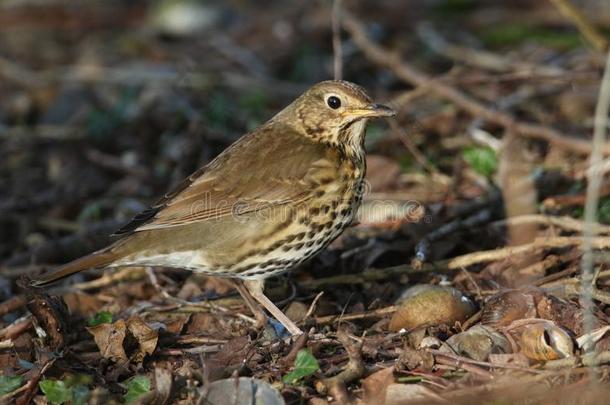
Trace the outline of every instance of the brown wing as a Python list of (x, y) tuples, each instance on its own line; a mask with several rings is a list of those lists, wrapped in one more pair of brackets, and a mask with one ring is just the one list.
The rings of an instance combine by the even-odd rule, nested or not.
[(233, 215), (237, 212), (243, 214), (278, 205), (303, 202), (312, 196), (309, 178), (317, 163), (324, 159), (326, 151), (323, 145), (315, 143), (296, 133), (290, 128), (274, 122), (270, 122), (255, 132), (243, 137), (206, 166), (187, 178), (172, 191), (150, 208), (137, 215), (131, 222), (119, 230), (116, 234), (123, 234), (145, 230), (164, 228)]

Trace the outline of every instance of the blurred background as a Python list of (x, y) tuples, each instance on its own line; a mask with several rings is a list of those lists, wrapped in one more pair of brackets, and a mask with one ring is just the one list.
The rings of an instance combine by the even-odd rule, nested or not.
[[(292, 291), (281, 278), (272, 297), (303, 316), (319, 290), (326, 290), (313, 314), (323, 333), (335, 333), (330, 315), (370, 312), (393, 304), (408, 286), (418, 283), (453, 285), (482, 305), (486, 298), (505, 288), (527, 285), (577, 285), (582, 253), (575, 239), (551, 239), (581, 235), (594, 114), (610, 35), (610, 2), (603, 0), (562, 1), (422, 0), (344, 0), (339, 4), (334, 33), (332, 1), (229, 1), (0, 0), (0, 303), (3, 329), (24, 314), (18, 278), (33, 275), (107, 245), (113, 232), (195, 169), (203, 166), (243, 134), (263, 123), (315, 82), (334, 78), (337, 65), (343, 78), (363, 86), (376, 101), (393, 106), (398, 112), (396, 120), (370, 123), (366, 140), (369, 188), (359, 222), (324, 252), (294, 273)], [(220, 282), (198, 278), (187, 272), (164, 270), (157, 280), (142, 270), (118, 288), (88, 284), (64, 299), (91, 345), (83, 320), (103, 311), (122, 316), (163, 300), (160, 288), (187, 301), (224, 295), (231, 289)], [(219, 322), (217, 318), (183, 318), (176, 333), (231, 338), (244, 334)], [(388, 331), (386, 326), (367, 321), (357, 324), (385, 336), (383, 351), (366, 358), (375, 370), (398, 361), (389, 353), (404, 343)], [(605, 163), (596, 215), (604, 235), (610, 230), (610, 186)], [(606, 255), (595, 256), (599, 316), (604, 319), (608, 310)], [(334, 374), (348, 358), (314, 351), (325, 373)], [(530, 244), (537, 239), (540, 244), (483, 258), (473, 254), (496, 248)], [(573, 313), (581, 315), (576, 286), (557, 295), (571, 302)], [(21, 359), (39, 360), (26, 338), (19, 347)], [(0, 367), (23, 371), (26, 367), (1, 353)], [(315, 397), (311, 386), (290, 391), (293, 399)], [(108, 367), (104, 378), (114, 382), (128, 374)], [(280, 377), (261, 362), (249, 372)], [(88, 271), (69, 282), (87, 282), (100, 274)], [(546, 316), (580, 336), (582, 330)], [(607, 237), (594, 246), (608, 248)], [(92, 360), (98, 349), (87, 347)], [(443, 329), (442, 341), (453, 332)], [(447, 261), (464, 254), (462, 262)]]
[[(315, 82), (333, 77), (331, 2), (166, 1), (29, 1), (3, 0), (0, 9), (0, 257), (10, 265), (61, 263), (104, 243), (103, 237), (249, 130), (262, 123)], [(603, 58), (551, 2), (527, 1), (428, 0), (424, 1), (346, 1), (344, 7), (364, 23), (368, 37), (432, 77), (440, 77), (494, 109), (507, 111), (519, 118), (552, 126), (585, 138), (591, 133), (593, 112)], [(466, 113), (448, 101), (426, 94), (405, 95), (413, 86), (367, 58), (345, 31), (342, 32), (343, 77), (364, 86), (379, 101), (392, 103), (400, 109), (396, 124), (373, 123), (368, 131), (367, 144), (373, 199), (410, 201), (427, 204), (484, 196), (493, 183), (501, 186), (499, 150), (504, 135), (503, 128)], [(548, 143), (534, 140), (515, 148), (504, 178), (552, 177), (528, 204), (542, 202), (545, 196), (582, 189), (582, 170), (586, 161)], [(610, 27), (610, 6), (606, 1), (573, 1), (601, 31)], [(57, 241), (80, 230), (95, 238), (62, 244)], [(539, 191), (515, 180), (511, 192), (521, 195)], [(600, 215), (610, 220), (610, 204), (602, 205)], [(372, 213), (370, 220), (379, 222), (389, 218)], [(535, 205), (514, 210), (537, 210)], [(578, 216), (579, 204), (569, 209)], [(411, 251), (397, 258), (407, 259)]]

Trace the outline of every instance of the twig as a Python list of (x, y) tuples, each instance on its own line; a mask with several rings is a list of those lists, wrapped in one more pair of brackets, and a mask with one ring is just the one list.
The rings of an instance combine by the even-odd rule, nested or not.
[(0, 329), (0, 338), (14, 338), (16, 337), (33, 326), (32, 321), (32, 315), (28, 314), (14, 321), (9, 325), (2, 329)]
[(333, 56), (334, 78), (336, 80), (342, 80), (343, 56), (341, 38), (341, 14), (342, 0), (334, 0), (332, 8), (332, 34)]
[(306, 333), (298, 336), (296, 340), (293, 344), (288, 354), (281, 359), (281, 362), (286, 365), (294, 363), (294, 359), (295, 360), (298, 353), (305, 345), (309, 339), (309, 335)]
[(452, 355), (448, 353), (444, 353), (434, 350), (435, 358), (435, 362), (439, 364), (444, 364), (455, 368), (462, 369), (477, 375), (484, 377), (488, 379), (493, 379), (493, 374), (490, 372), (476, 365), (475, 365), (463, 360), (468, 360), (467, 358), (459, 356)]
[[(542, 225), (552, 226), (556, 226), (565, 230), (579, 233), (583, 231), (584, 227), (584, 222), (568, 216), (551, 216), (536, 214), (532, 214), (530, 215), (525, 215), (517, 216), (494, 222), (493, 225), (518, 225), (532, 223), (538, 223)], [(596, 223), (592, 224), (595, 234), (602, 235), (610, 235), (610, 226), (603, 225)]]
[(333, 315), (318, 317), (314, 318), (317, 324), (325, 324), (337, 321), (349, 321), (365, 319), (372, 318), (378, 318), (396, 312), (397, 306), (392, 305), (387, 307), (377, 309), (369, 311), (360, 312), (343, 315)]
[[(315, 384), (317, 391), (322, 394), (331, 393), (339, 403), (343, 403), (348, 397), (344, 394), (345, 388), (345, 384), (361, 378), (365, 372), (365, 368), (362, 356), (362, 351), (363, 341), (353, 343), (348, 333), (344, 330), (340, 329), (337, 334), (337, 338), (345, 348), (349, 357), (348, 365), (338, 374), (332, 377), (323, 379)], [(343, 398), (337, 398), (337, 393), (341, 393)]]
[(1, 303), (0, 304), (0, 316), (3, 316), (24, 306), (27, 302), (27, 297), (22, 294), (20, 295), (16, 295)]
[[(595, 287), (590, 286), (586, 288), (587, 292), (583, 292), (583, 287), (577, 285), (579, 280), (575, 279), (567, 280), (564, 286), (564, 294), (574, 296), (579, 296), (582, 298), (586, 294), (591, 302), (592, 306), (592, 300), (596, 300), (610, 306), (610, 293), (608, 293)], [(590, 333), (591, 329), (586, 329), (587, 324), (583, 322), (583, 334)], [(595, 318), (593, 318), (592, 325), (595, 321)], [(574, 283), (569, 283), (571, 281)]]
[[(342, 17), (343, 24), (355, 43), (371, 61), (389, 69), (399, 78), (404, 81), (416, 86), (427, 85), (430, 91), (443, 98), (454, 103), (462, 109), (472, 115), (512, 130), (522, 137), (544, 140), (557, 146), (577, 153), (586, 154), (592, 150), (590, 141), (566, 135), (554, 129), (535, 124), (519, 121), (509, 114), (493, 110), (474, 98), (461, 92), (455, 88), (443, 82), (435, 80), (402, 61), (399, 56), (381, 47), (369, 39), (362, 23), (344, 9)], [(610, 154), (610, 145), (606, 145), (603, 149), (604, 153)]]
[[(521, 255), (542, 249), (561, 248), (572, 246), (580, 246), (583, 241), (581, 237), (555, 237), (551, 238), (537, 238), (533, 243), (502, 248), (493, 250), (477, 252), (457, 257), (448, 261), (447, 266), (448, 269), (456, 269), (486, 262), (500, 260)], [(596, 249), (605, 249), (610, 248), (610, 237), (598, 237), (591, 241), (592, 247)]]
[[(589, 333), (593, 328), (594, 319), (593, 312), (592, 292), (595, 288), (590, 284), (593, 276), (593, 263), (594, 259), (592, 250), (595, 233), (594, 226), (597, 221), (597, 208), (599, 201), (602, 176), (597, 170), (588, 173), (587, 195), (585, 204), (582, 248), (583, 254), (581, 261), (582, 272), (581, 281), (581, 298), (584, 312), (583, 325), (585, 333)], [(590, 167), (595, 167), (603, 160), (603, 150), (606, 140), (606, 134), (610, 109), (610, 51), (607, 56), (606, 64), (601, 84), (594, 122), (593, 147), (589, 160)]]
[(541, 371), (530, 368), (524, 367), (508, 364), (497, 364), (489, 362), (484, 361), (480, 361), (468, 358), (454, 354), (442, 351), (438, 349), (425, 349), (434, 355), (436, 360), (436, 356), (442, 356), (453, 359), (453, 360), (458, 362), (458, 365), (446, 363), (442, 363), (447, 365), (451, 365), (455, 367), (463, 368), (461, 363), (465, 363), (488, 368), (493, 369), (493, 368), (504, 369), (521, 370), (537, 374)]
[[(39, 382), (42, 377), (50, 367), (54, 364), (58, 357), (55, 357), (48, 360), (36, 374), (24, 385), (26, 393), (25, 397), (22, 397), (16, 402), (18, 405), (23, 404), (29, 404)], [(7, 394), (8, 398), (14, 395), (15, 391), (12, 393)], [(4, 396), (0, 398), (0, 403), (4, 403)]]
[(325, 292), (321, 291), (316, 296), (309, 307), (303, 319), (305, 320), (307, 319), (312, 315), (316, 308), (317, 303), (324, 293)]
[(598, 31), (596, 27), (592, 25), (584, 14), (570, 3), (569, 0), (550, 0), (566, 18), (568, 18), (579, 30), (585, 38), (597, 51), (604, 52), (608, 51), (608, 40)]
[[(565, 277), (573, 274), (579, 272), (580, 269), (576, 266), (571, 266), (566, 269), (549, 275), (533, 281), (531, 285), (538, 286), (546, 286), (551, 283), (557, 280), (563, 279)], [(550, 258), (556, 258), (556, 256), (548, 256), (544, 261)], [(561, 262), (560, 258), (557, 262)]]

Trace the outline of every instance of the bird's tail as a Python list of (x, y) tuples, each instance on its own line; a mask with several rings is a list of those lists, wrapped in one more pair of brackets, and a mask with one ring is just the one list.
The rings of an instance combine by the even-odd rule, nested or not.
[(41, 287), (47, 285), (81, 271), (92, 268), (104, 267), (110, 264), (117, 259), (117, 255), (107, 250), (103, 250), (75, 260), (60, 267), (56, 270), (50, 273), (43, 275), (37, 279), (34, 280), (29, 284), (34, 287)]

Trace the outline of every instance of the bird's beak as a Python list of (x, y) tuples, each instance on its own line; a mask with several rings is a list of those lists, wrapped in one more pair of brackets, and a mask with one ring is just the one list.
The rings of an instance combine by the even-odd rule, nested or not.
[(370, 104), (365, 107), (366, 108), (346, 110), (344, 114), (353, 117), (361, 118), (376, 117), (388, 117), (395, 116), (396, 112), (391, 108), (387, 106), (380, 104)]

